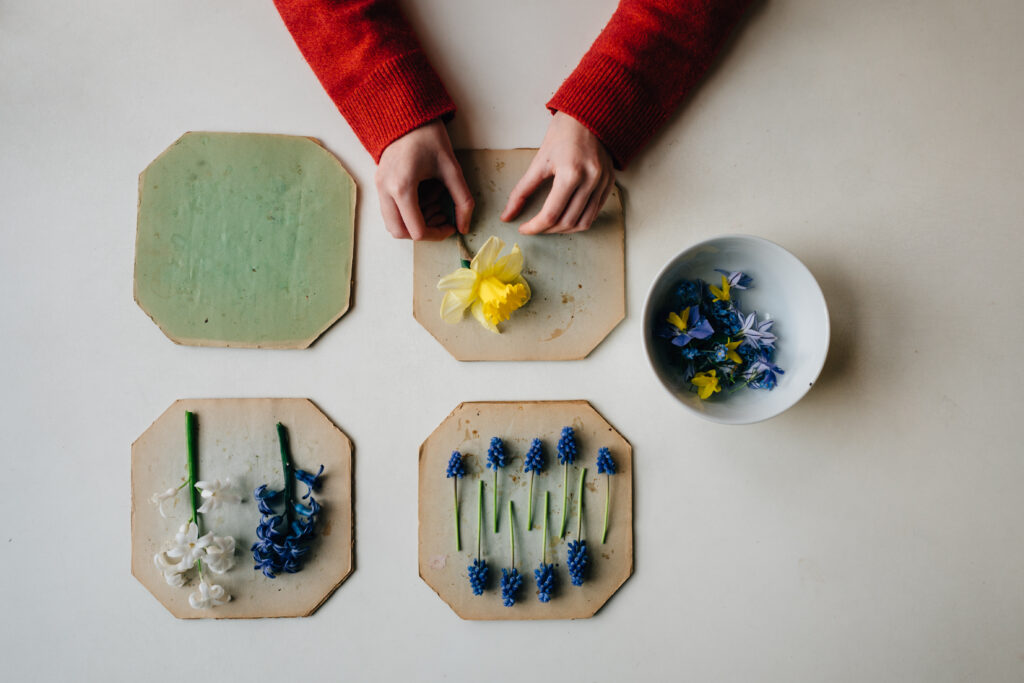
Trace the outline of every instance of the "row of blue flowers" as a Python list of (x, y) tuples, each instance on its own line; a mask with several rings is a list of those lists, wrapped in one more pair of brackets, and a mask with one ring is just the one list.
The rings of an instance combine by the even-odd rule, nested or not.
[[(586, 540), (582, 539), (582, 502), (583, 480), (587, 468), (581, 468), (576, 500), (578, 525), (575, 539), (567, 544), (566, 564), (571, 585), (583, 586), (590, 563)], [(541, 560), (533, 573), (539, 601), (548, 603), (556, 592), (557, 576), (554, 563), (547, 563), (549, 492), (545, 490)], [(514, 605), (523, 586), (524, 578), (515, 565), (515, 531), (513, 502), (509, 500), (508, 515), (512, 567), (502, 568), (499, 580), (499, 587), (503, 604), (508, 608)], [(469, 584), (474, 595), (482, 595), (489, 587), (490, 568), (481, 553), (481, 529), (483, 517), (483, 479), (478, 480), (477, 530), (477, 556), (467, 568)], [(578, 449), (574, 430), (567, 426), (562, 429), (557, 447), (558, 462), (564, 467), (562, 518), (560, 538), (565, 536), (568, 502), (568, 468), (576, 463)], [(524, 459), (524, 473), (530, 473), (527, 529), (533, 530), (533, 476), (544, 471), (546, 464), (541, 439), (533, 439)], [(503, 440), (495, 436), (490, 443), (487, 456), (487, 468), (494, 470), (494, 530), (498, 533), (498, 472), (507, 466), (508, 460)], [(462, 453), (454, 450), (447, 464), (446, 477), (454, 479), (455, 484), (467, 475)], [(609, 477), (617, 471), (609, 449), (601, 448), (598, 453), (597, 462), (598, 473)], [(456, 548), (461, 549), (458, 521), (458, 492), (455, 488)], [(603, 543), (607, 533), (610, 494), (608, 485), (606, 492)]]

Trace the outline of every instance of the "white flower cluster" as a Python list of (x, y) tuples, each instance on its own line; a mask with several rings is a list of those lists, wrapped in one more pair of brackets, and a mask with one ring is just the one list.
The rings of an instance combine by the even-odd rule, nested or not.
[[(170, 586), (183, 587), (187, 580), (186, 574), (201, 562), (200, 567), (222, 575), (235, 565), (235, 539), (230, 536), (217, 536), (212, 530), (200, 537), (198, 526), (195, 522), (190, 521), (181, 525), (168, 549), (157, 553), (154, 557), (155, 564)], [(196, 510), (200, 513), (210, 512), (229, 502), (240, 502), (240, 498), (230, 491), (231, 480), (199, 481), (195, 485), (204, 500), (203, 505)], [(231, 599), (222, 586), (208, 583), (201, 574), (198, 590), (189, 595), (189, 604), (196, 609), (205, 609), (225, 604)], [(184, 487), (180, 486), (153, 495), (152, 502), (159, 505), (161, 515), (165, 517), (164, 503), (173, 498)]]

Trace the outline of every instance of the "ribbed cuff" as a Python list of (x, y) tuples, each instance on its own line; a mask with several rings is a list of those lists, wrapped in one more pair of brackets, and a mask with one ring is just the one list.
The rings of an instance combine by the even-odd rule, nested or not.
[(669, 113), (662, 110), (646, 92), (645, 87), (632, 73), (615, 60), (603, 54), (588, 53), (547, 104), (552, 111), (560, 111), (574, 118), (596, 135), (609, 151), (617, 169), (623, 169), (667, 118)]
[(339, 109), (362, 143), (378, 163), (383, 151), (391, 142), (412, 130), (438, 118), (450, 119), (457, 109), (439, 78), (422, 53), (413, 52), (385, 62), (360, 83), (347, 98), (332, 97), (338, 104)]

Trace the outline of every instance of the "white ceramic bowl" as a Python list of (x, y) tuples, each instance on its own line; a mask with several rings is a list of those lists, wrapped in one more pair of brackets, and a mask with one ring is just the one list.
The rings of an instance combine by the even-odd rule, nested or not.
[[(768, 419), (785, 411), (804, 396), (816, 380), (824, 364), (830, 339), (830, 327), (827, 306), (819, 286), (811, 273), (795, 256), (775, 243), (751, 235), (727, 235), (703, 241), (683, 251), (670, 261), (657, 276), (648, 294), (643, 318), (644, 343), (649, 362), (662, 384), (688, 410), (705, 419), (726, 424), (748, 424)], [(681, 280), (700, 278), (712, 284), (720, 285), (721, 277), (714, 269), (741, 271), (753, 277), (753, 287), (738, 292), (742, 311), (748, 313), (756, 310), (759, 318), (770, 317), (776, 321), (772, 331), (778, 338), (774, 362), (786, 372), (778, 376), (778, 385), (772, 390), (742, 388), (730, 394), (727, 387), (706, 400), (701, 400), (684, 379), (678, 349), (654, 334), (655, 326), (670, 308), (670, 297)]]

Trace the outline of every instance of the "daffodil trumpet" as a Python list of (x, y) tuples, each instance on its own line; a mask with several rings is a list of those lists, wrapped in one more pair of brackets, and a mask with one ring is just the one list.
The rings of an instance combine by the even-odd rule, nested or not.
[[(449, 324), (455, 324), (461, 321), (467, 308), (482, 326), (495, 333), (501, 333), (497, 325), (508, 320), (513, 312), (525, 305), (530, 300), (531, 292), (528, 282), (522, 277), (524, 259), (518, 245), (514, 245), (508, 254), (501, 256), (506, 244), (493, 235), (484, 244), (475, 256), (467, 264), (468, 248), (461, 255), (462, 266), (448, 275), (442, 277), (437, 286), (444, 293), (440, 311), (442, 319)], [(459, 235), (460, 251), (465, 247)]]

